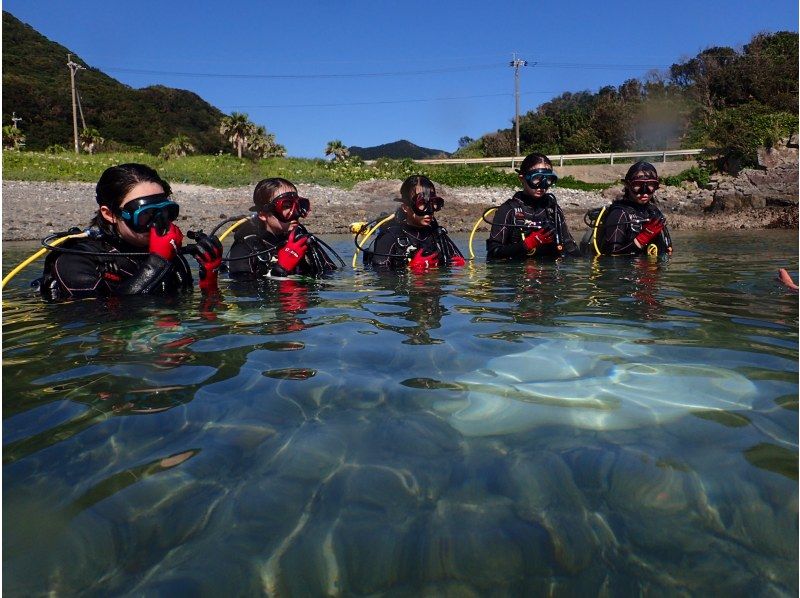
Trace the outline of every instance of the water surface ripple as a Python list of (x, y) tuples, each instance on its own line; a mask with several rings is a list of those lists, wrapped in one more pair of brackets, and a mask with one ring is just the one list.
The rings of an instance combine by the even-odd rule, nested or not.
[[(797, 231), (676, 235), (677, 254), (668, 261), (613, 259), (534, 264), (486, 264), (482, 258), (463, 269), (397, 278), (348, 269), (327, 280), (251, 286), (223, 282), (220, 300), (140, 298), (45, 305), (26, 286), (32, 275), (17, 276), (3, 296), (3, 590), (9, 595), (73, 594), (220, 595), (729, 595), (797, 595), (798, 584), (798, 297), (774, 282), (777, 266), (797, 273)], [(27, 253), (6, 248), (3, 267), (6, 272)], [(346, 256), (352, 245), (340, 238), (333, 245)]]

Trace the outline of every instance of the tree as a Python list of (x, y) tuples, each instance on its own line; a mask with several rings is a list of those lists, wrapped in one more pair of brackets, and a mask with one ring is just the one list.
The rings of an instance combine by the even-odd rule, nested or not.
[(247, 146), (249, 140), (256, 131), (256, 127), (249, 119), (248, 115), (244, 113), (233, 112), (230, 116), (223, 117), (220, 124), (220, 132), (233, 146), (237, 153), (238, 158), (242, 158), (243, 152)]
[(268, 157), (280, 157), (285, 156), (286, 150), (284, 146), (276, 143), (274, 134), (267, 132), (264, 126), (256, 126), (253, 131), (248, 146), (248, 150), (255, 158), (260, 159)]
[(94, 152), (105, 140), (99, 133), (97, 129), (90, 127), (85, 127), (79, 135), (79, 141), (81, 148), (89, 154), (93, 154)]
[(348, 157), (350, 153), (348, 148), (344, 145), (342, 141), (337, 139), (329, 142), (328, 143), (325, 150), (325, 156), (332, 155), (333, 157), (333, 161), (343, 161)]
[(474, 139), (468, 136), (462, 136), (458, 141), (458, 145), (459, 149), (461, 149), (469, 145), (475, 141)]
[(24, 145), (26, 137), (21, 130), (16, 127), (11, 125), (7, 125), (2, 128), (3, 140), (3, 145), (4, 149), (19, 150)]
[(163, 159), (167, 160), (173, 158), (185, 157), (187, 155), (195, 152), (196, 148), (192, 144), (188, 136), (184, 134), (180, 134), (175, 137), (167, 144), (160, 149), (159, 156)]

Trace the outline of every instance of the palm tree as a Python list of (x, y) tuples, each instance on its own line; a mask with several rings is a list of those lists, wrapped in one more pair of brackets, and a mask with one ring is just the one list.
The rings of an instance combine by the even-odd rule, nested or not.
[(22, 131), (15, 126), (9, 125), (2, 127), (3, 145), (5, 149), (19, 150), (24, 144), (26, 138)]
[(344, 161), (350, 154), (349, 149), (339, 139), (328, 142), (325, 152), (325, 156), (332, 155), (334, 161)]
[(258, 159), (269, 157), (279, 157), (284, 156), (286, 152), (285, 147), (275, 142), (275, 135), (267, 132), (264, 126), (258, 126), (254, 129), (252, 137), (248, 146), (248, 150)]
[(170, 141), (169, 143), (162, 147), (159, 154), (161, 158), (167, 160), (171, 158), (185, 157), (187, 155), (195, 152), (196, 148), (192, 145), (188, 136), (184, 134), (179, 134)]
[(231, 116), (223, 117), (220, 124), (220, 133), (225, 136), (237, 151), (238, 158), (242, 158), (243, 151), (248, 146), (248, 140), (252, 137), (256, 130), (255, 125), (249, 121), (249, 116), (245, 113), (232, 112)]
[(79, 135), (79, 141), (81, 148), (90, 154), (93, 154), (96, 148), (102, 144), (105, 140), (100, 135), (97, 129), (90, 127), (85, 127)]

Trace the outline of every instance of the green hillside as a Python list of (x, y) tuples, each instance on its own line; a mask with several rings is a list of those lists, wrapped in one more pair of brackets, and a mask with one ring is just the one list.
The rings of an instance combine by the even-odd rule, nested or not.
[(381, 158), (400, 159), (421, 159), (439, 157), (447, 157), (450, 155), (442, 150), (427, 148), (419, 146), (407, 140), (400, 140), (395, 142), (369, 147), (349, 146), (350, 155), (359, 157), (365, 160), (369, 160)]
[(142, 149), (153, 154), (178, 134), (186, 134), (201, 153), (215, 153), (226, 146), (217, 129), (223, 113), (192, 92), (160, 86), (135, 89), (121, 83), (88, 65), (69, 49), (48, 39), (7, 12), (3, 11), (2, 61), (3, 71), (3, 124), (11, 124), (12, 111), (23, 119), (20, 126), (26, 136), (26, 147), (31, 150), (42, 149), (54, 144), (72, 147), (72, 114), (69, 70), (66, 65), (69, 52), (73, 61), (88, 68), (78, 72), (77, 79), (87, 127), (95, 127), (112, 147)]

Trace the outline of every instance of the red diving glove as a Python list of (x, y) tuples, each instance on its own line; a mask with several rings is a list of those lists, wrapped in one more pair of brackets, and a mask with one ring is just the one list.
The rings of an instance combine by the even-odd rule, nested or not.
[(199, 285), (202, 291), (210, 291), (217, 288), (218, 272), (222, 261), (223, 247), (220, 241), (216, 236), (212, 236), (202, 233), (196, 233), (194, 238), (196, 241), (196, 248), (193, 252), (199, 264)]
[(149, 253), (157, 255), (167, 261), (171, 261), (176, 257), (178, 249), (182, 246), (183, 235), (180, 230), (174, 223), (170, 223), (169, 227), (164, 235), (159, 234), (156, 227), (151, 227), (149, 234)]
[(553, 243), (555, 239), (555, 232), (552, 228), (546, 227), (532, 232), (524, 238), (524, 243), (528, 253), (532, 253), (540, 246)]
[(451, 266), (457, 267), (461, 267), (465, 265), (467, 263), (466, 262), (465, 258), (459, 255), (453, 255), (451, 258), (450, 262)]
[(439, 254), (437, 250), (426, 254), (426, 248), (419, 248), (414, 254), (409, 263), (409, 269), (418, 273), (430, 268), (438, 267), (438, 260)]
[(640, 247), (644, 247), (663, 230), (665, 223), (665, 219), (662, 217), (654, 217), (644, 224), (642, 231), (634, 238)]
[(278, 252), (277, 262), (280, 267), (288, 273), (292, 272), (297, 266), (306, 254), (307, 250), (308, 237), (303, 237), (299, 240), (295, 240), (295, 234), (297, 229), (295, 227), (289, 235), (286, 243)]

